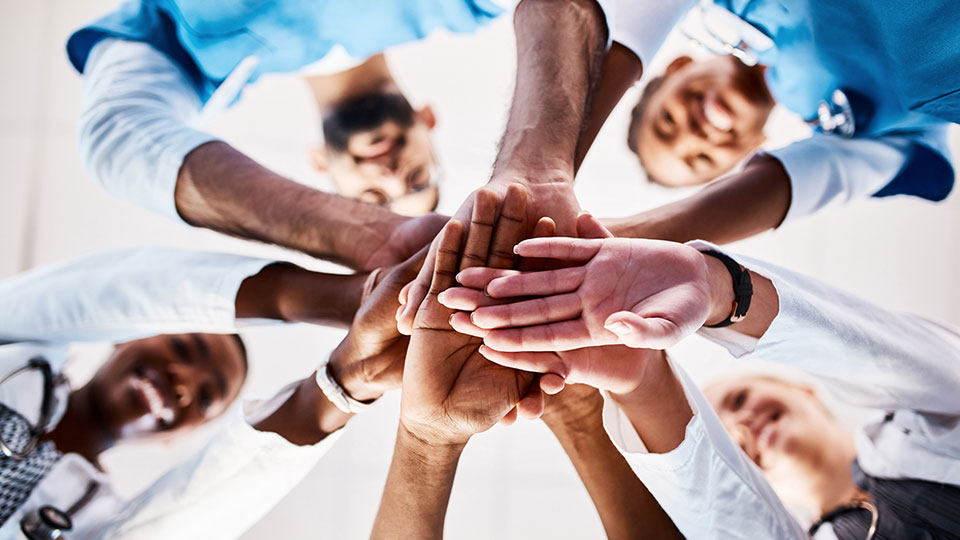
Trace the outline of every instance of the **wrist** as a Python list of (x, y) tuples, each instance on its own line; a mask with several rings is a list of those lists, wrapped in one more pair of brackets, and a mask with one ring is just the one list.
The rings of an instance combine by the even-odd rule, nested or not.
[(420, 462), (427, 465), (442, 466), (457, 462), (467, 442), (453, 440), (438, 434), (436, 430), (430, 429), (420, 429), (416, 423), (409, 422), (401, 416), (399, 424), (397, 444), (398, 448), (402, 448), (406, 453), (414, 457)]
[(351, 399), (364, 403), (370, 403), (382, 396), (384, 390), (371, 382), (370, 375), (364, 371), (362, 362), (348, 362), (350, 357), (348, 340), (344, 340), (331, 354), (326, 367), (330, 376), (346, 393)]
[(718, 324), (729, 317), (734, 307), (735, 297), (732, 277), (723, 262), (712, 256), (701, 254), (708, 268), (708, 282), (710, 290), (711, 304), (710, 312), (704, 324), (706, 326)]

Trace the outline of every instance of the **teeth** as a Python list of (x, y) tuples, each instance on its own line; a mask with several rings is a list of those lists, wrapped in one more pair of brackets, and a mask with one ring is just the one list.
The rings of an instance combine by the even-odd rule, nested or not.
[(159, 420), (170, 422), (173, 420), (173, 416), (172, 411), (164, 406), (164, 401), (161, 394), (152, 381), (139, 377), (134, 380), (137, 387), (143, 394), (146, 398), (150, 410), (150, 414)]
[(704, 110), (704, 114), (707, 120), (712, 126), (721, 131), (730, 131), (733, 126), (733, 122), (731, 116), (716, 103), (714, 99), (705, 99), (703, 103)]

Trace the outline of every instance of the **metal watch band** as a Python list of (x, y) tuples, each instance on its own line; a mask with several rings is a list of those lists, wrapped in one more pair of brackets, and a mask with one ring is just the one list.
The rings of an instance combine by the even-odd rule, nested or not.
[(703, 325), (708, 328), (720, 328), (728, 326), (740, 321), (746, 316), (752, 299), (753, 289), (749, 271), (741, 267), (735, 260), (723, 253), (713, 250), (704, 250), (700, 252), (721, 261), (730, 273), (733, 284), (734, 300), (730, 315), (725, 320), (713, 325)]
[(348, 414), (354, 414), (362, 412), (371, 406), (373, 402), (367, 403), (361, 402), (352, 398), (346, 391), (333, 377), (330, 373), (328, 367), (330, 358), (328, 356), (318, 367), (316, 371), (315, 378), (316, 383), (327, 399), (337, 407), (341, 411)]

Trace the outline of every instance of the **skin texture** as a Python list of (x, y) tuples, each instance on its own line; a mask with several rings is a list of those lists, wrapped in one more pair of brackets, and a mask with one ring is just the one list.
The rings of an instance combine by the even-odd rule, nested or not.
[(630, 128), (638, 146), (631, 149), (637, 153), (649, 177), (662, 184), (670, 186), (685, 186), (705, 183), (727, 172), (757, 148), (764, 141), (763, 128), (775, 103), (763, 78), (764, 67), (747, 67), (733, 56), (720, 56), (701, 62), (682, 55), (671, 63), (663, 76), (663, 81), (642, 103), (638, 122), (632, 122)]
[[(527, 210), (531, 229), (524, 231), (528, 237), (538, 217), (550, 217), (556, 223), (559, 235), (575, 234), (575, 222), (579, 209), (572, 187), (575, 157), (584, 119), (588, 109), (590, 90), (600, 76), (607, 33), (602, 12), (593, 0), (554, 1), (550, 0), (524, 0), (515, 11), (518, 62), (516, 86), (504, 136), (488, 188), (503, 197), (507, 185), (518, 182), (529, 188)], [(398, 317), (398, 326), (402, 332), (410, 334), (417, 309), (426, 297), (431, 277), (429, 271), (437, 255), (437, 244), (435, 240), (422, 271), (402, 301), (409, 299)], [(467, 224), (479, 192), (475, 192), (461, 206), (453, 217)]]
[(622, 455), (609, 439), (603, 427), (602, 416), (603, 398), (595, 389), (585, 385), (568, 385), (563, 391), (547, 398), (542, 418), (554, 434), (575, 467), (600, 516), (607, 538), (611, 540), (648, 539), (679, 539), (683, 538), (670, 519), (636, 476)]
[(486, 430), (513, 413), (534, 382), (534, 374), (518, 372), (486, 361), (479, 353), (480, 339), (454, 332), (448, 321), (453, 312), (437, 302), (437, 295), (452, 286), (456, 272), (471, 266), (485, 264), (512, 266), (514, 261), (507, 248), (519, 239), (524, 228), (526, 192), (518, 187), (509, 190), (499, 210), (497, 195), (487, 190), (478, 194), (469, 234), (464, 235), (464, 226), (458, 221), (450, 221), (442, 233), (428, 297), (418, 310), (403, 371), (401, 415), (394, 455), (371, 538), (440, 538), (448, 500), (460, 453), (472, 435)]
[[(430, 132), (437, 123), (432, 108), (428, 106), (415, 111), (413, 124), (407, 127), (389, 121), (368, 131), (357, 132), (351, 135), (345, 152), (326, 145), (315, 147), (311, 153), (312, 162), (317, 169), (329, 173), (340, 195), (385, 207), (400, 215), (417, 216), (431, 212), (436, 205), (439, 196), (437, 160), (430, 137)], [(384, 56), (375, 55), (356, 67), (334, 74), (308, 77), (307, 81), (313, 91), (322, 118), (326, 118), (338, 105), (351, 98), (373, 94), (401, 94)]]
[[(234, 336), (214, 334), (179, 334), (155, 336), (118, 345), (111, 356), (86, 385), (71, 393), (64, 418), (46, 437), (54, 442), (60, 451), (78, 453), (96, 464), (100, 454), (122, 440), (136, 440), (179, 436), (221, 415), (236, 398), (246, 377), (246, 365), (241, 349)], [(159, 398), (151, 408), (151, 394)], [(144, 390), (145, 385), (156, 390)]]
[(810, 388), (769, 377), (741, 377), (718, 380), (706, 386), (704, 392), (729, 434), (763, 471), (765, 476), (778, 492), (799, 495), (812, 511), (823, 514), (855, 498), (859, 494), (852, 477), (850, 466), (856, 455), (853, 437), (842, 427)]
[(316, 190), (283, 177), (265, 168), (223, 142), (216, 141), (201, 145), (187, 155), (180, 170), (175, 191), (176, 208), (183, 219), (193, 225), (240, 237), (279, 245), (364, 271), (401, 262), (424, 246), (436, 235), (446, 218), (432, 213), (415, 219), (399, 216), (384, 208)]

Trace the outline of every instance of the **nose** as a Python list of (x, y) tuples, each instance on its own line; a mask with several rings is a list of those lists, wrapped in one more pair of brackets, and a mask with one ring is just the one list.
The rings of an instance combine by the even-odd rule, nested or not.
[(177, 383), (172, 386), (172, 389), (176, 403), (180, 408), (187, 408), (192, 402), (192, 393), (186, 385), (181, 383)]

